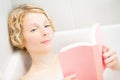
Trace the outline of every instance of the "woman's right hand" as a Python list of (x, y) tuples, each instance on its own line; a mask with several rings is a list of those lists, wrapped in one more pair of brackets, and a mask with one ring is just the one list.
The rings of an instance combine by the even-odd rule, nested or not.
[(64, 78), (64, 80), (78, 80), (76, 77), (78, 76), (75, 74), (71, 74), (73, 75), (70, 75)]

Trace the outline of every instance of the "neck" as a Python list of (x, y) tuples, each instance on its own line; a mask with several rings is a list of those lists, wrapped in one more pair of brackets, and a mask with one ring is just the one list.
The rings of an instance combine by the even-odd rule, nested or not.
[(35, 54), (34, 53), (31, 55), (32, 61), (32, 66), (38, 66), (36, 67), (41, 66), (43, 65), (46, 66), (53, 64), (54, 64), (55, 60), (55, 54), (54, 54), (50, 52), (46, 53), (41, 53), (43, 54), (39, 53)]

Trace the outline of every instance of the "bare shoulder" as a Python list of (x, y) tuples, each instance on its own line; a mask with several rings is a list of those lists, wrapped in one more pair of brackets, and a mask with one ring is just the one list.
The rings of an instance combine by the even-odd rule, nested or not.
[(24, 76), (19, 79), (21, 80), (29, 80), (25, 77), (27, 76)]
[(23, 76), (22, 76), (20, 80), (33, 80), (33, 77), (30, 70)]
[(25, 80), (25, 78), (23, 77), (21, 77), (20, 80)]
[(20, 79), (21, 80), (25, 80), (22, 76)]
[(28, 76), (26, 75), (20, 78), (22, 79), (19, 80), (31, 80), (33, 79)]

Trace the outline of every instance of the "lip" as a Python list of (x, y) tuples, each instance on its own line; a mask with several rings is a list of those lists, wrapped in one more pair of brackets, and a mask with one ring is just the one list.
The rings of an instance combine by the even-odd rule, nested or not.
[(50, 43), (51, 40), (49, 39), (50, 40), (45, 40), (40, 43), (46, 44)]

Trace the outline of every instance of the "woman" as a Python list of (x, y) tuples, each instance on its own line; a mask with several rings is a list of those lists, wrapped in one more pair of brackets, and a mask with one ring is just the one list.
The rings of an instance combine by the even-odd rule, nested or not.
[[(69, 76), (65, 78), (64, 79), (61, 73), (60, 66), (60, 64), (58, 58), (59, 57), (51, 52), (51, 51), (54, 32), (55, 31), (51, 21), (47, 15), (44, 10), (37, 6), (35, 5), (25, 4), (16, 8), (10, 13), (8, 21), (9, 31), (10, 40), (12, 45), (16, 48), (18, 48), (22, 50), (26, 50), (29, 54), (30, 55), (32, 60), (32, 64), (29, 70), (21, 79), (22, 80), (64, 80), (77, 80), (75, 74)], [(109, 67), (114, 70), (120, 70), (120, 66), (117, 57), (116, 52), (111, 49), (106, 48), (108, 47), (103, 47), (103, 53), (104, 61), (107, 67)]]

